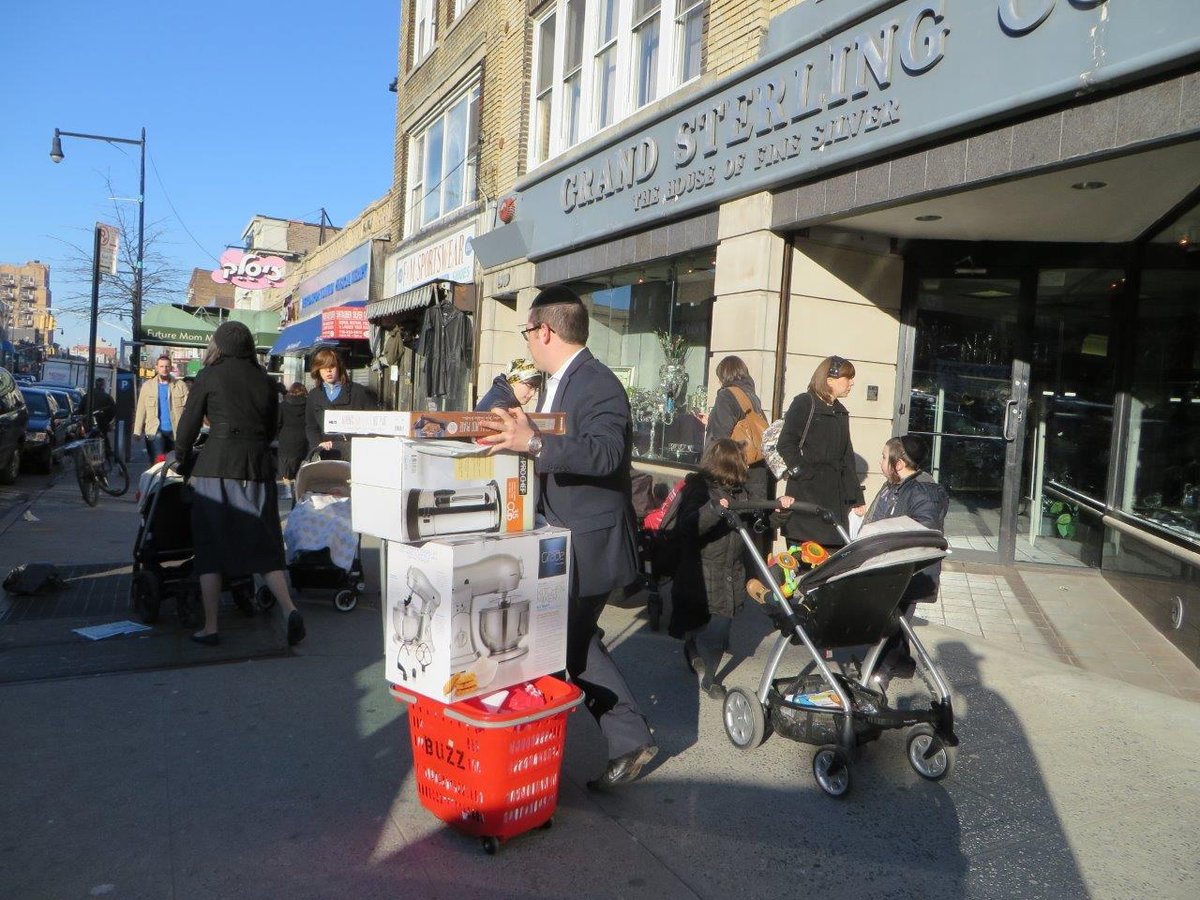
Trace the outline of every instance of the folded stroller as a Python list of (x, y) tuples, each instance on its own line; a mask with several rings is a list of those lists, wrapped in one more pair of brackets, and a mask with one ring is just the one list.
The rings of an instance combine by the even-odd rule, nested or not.
[[(293, 488), (294, 505), (289, 515), (284, 532), (287, 565), (293, 588), (299, 591), (313, 588), (334, 590), (334, 606), (341, 612), (353, 611), (365, 586), (360, 556), (360, 537), (352, 529), (350, 499), (350, 463), (342, 460), (312, 460), (299, 467)], [(274, 597), (265, 586), (259, 590), (258, 603), (265, 608), (274, 603)]]
[[(864, 527), (854, 542), (842, 531), (847, 544), (816, 567), (799, 576), (789, 599), (756, 549), (742, 514), (776, 506), (771, 502), (736, 503), (721, 512), (728, 524), (739, 533), (763, 583), (771, 587), (763, 603), (781, 633), (773, 645), (756, 693), (738, 687), (728, 691), (723, 708), (724, 725), (730, 741), (742, 751), (757, 748), (773, 731), (793, 740), (818, 746), (811, 763), (817, 784), (831, 797), (843, 797), (851, 786), (851, 762), (857, 747), (877, 739), (885, 729), (907, 728), (907, 759), (919, 776), (938, 781), (952, 771), (957, 746), (951, 697), (945, 678), (900, 611), (902, 598), (914, 572), (947, 555), (945, 536), (908, 518), (889, 519)], [(869, 686), (887, 642), (900, 631), (907, 638), (933, 697), (928, 709), (891, 708), (885, 693)], [(782, 678), (778, 673), (788, 645), (803, 644), (812, 661), (796, 675)], [(826, 650), (867, 647), (862, 663), (838, 664), (826, 660)], [(817, 505), (797, 502), (790, 509), (820, 516), (825, 522), (836, 525), (831, 514)]]

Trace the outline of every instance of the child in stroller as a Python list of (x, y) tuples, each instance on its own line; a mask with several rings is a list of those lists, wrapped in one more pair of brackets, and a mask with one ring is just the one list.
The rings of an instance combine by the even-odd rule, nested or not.
[[(885, 729), (907, 728), (907, 758), (917, 774), (932, 781), (944, 778), (952, 770), (957, 744), (951, 698), (947, 681), (899, 609), (914, 572), (946, 556), (947, 544), (943, 535), (904, 516), (864, 525), (853, 542), (842, 532), (846, 545), (797, 579), (791, 596), (786, 596), (777, 575), (758, 554), (741, 515), (776, 506), (772, 501), (749, 501), (720, 510), (727, 524), (737, 531), (752, 558), (760, 582), (769, 588), (764, 598), (752, 581), (746, 588), (763, 603), (779, 631), (756, 692), (732, 688), (724, 699), (723, 720), (729, 740), (741, 750), (753, 750), (775, 731), (792, 740), (818, 745), (811, 764), (817, 784), (830, 796), (843, 797), (850, 789), (851, 759), (858, 746), (877, 739)], [(928, 709), (894, 708), (871, 679), (891, 638), (901, 632), (916, 655), (933, 697)], [(796, 675), (781, 677), (777, 674), (788, 645), (803, 643), (812, 661)], [(861, 663), (852, 657), (849, 664), (827, 662), (826, 650), (868, 647)], [(817, 505), (797, 502), (792, 507), (834, 525), (834, 515)]]
[[(335, 590), (334, 605), (339, 611), (348, 612), (354, 609), (365, 586), (360, 558), (360, 538), (353, 530), (351, 522), (350, 477), (351, 464), (343, 460), (321, 460), (311, 458), (300, 467), (295, 478), (293, 497), (294, 505), (289, 515), (284, 532), (287, 565), (293, 587), (297, 590), (319, 588)], [(269, 606), (273, 599), (269, 591), (259, 590), (259, 603)]]

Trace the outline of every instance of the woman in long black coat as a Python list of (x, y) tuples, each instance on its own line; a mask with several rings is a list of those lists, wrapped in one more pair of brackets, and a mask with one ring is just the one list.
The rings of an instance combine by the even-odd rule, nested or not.
[(324, 430), (324, 414), (327, 409), (334, 408), (344, 410), (368, 410), (377, 409), (376, 400), (367, 389), (351, 381), (342, 361), (336, 351), (326, 348), (317, 351), (310, 362), (310, 373), (316, 384), (307, 396), (306, 409), (306, 435), (310, 451), (320, 446), (323, 459), (350, 459), (350, 441), (341, 436), (326, 434)]
[(280, 402), (279, 409), (278, 452), (280, 475), (288, 483), (295, 478), (298, 468), (308, 454), (308, 441), (306, 430), (307, 393), (302, 383), (294, 382)]
[[(842, 528), (848, 528), (848, 513), (852, 510), (861, 516), (865, 511), (864, 495), (855, 466), (855, 456), (850, 437), (849, 414), (839, 399), (848, 396), (854, 383), (855, 369), (850, 361), (838, 356), (824, 358), (814, 371), (807, 390), (794, 399), (785, 415), (777, 448), (788, 467), (786, 494), (798, 501), (817, 504), (830, 511)], [(827, 548), (841, 547), (844, 542), (835, 528), (813, 515), (792, 511), (783, 531), (791, 543), (812, 540)]]
[[(225, 322), (215, 332), (176, 428), (176, 455), (192, 489), (193, 569), (199, 578), (205, 617), (204, 628), (191, 638), (200, 644), (218, 644), (218, 606), (223, 576), (261, 574), (286, 617), (288, 644), (298, 643), (305, 635), (304, 619), (292, 602), (287, 583), (274, 466), (270, 448), (276, 428), (279, 402), (275, 381), (257, 363), (254, 338), (242, 322)], [(209, 435), (198, 455), (193, 447), (206, 417), (209, 423)]]

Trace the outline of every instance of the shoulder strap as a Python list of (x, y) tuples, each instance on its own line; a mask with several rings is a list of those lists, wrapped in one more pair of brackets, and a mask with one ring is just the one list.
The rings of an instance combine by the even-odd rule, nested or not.
[(729, 386), (727, 388), (737, 401), (744, 415), (750, 413), (753, 409), (748, 397), (741, 388), (734, 386)]
[(815, 412), (815, 399), (810, 396), (810, 409), (799, 445), (802, 454), (813, 419)]

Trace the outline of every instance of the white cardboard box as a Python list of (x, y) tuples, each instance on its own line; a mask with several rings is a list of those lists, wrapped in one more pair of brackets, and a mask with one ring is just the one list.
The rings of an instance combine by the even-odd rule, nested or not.
[(565, 668), (570, 560), (570, 531), (547, 526), (532, 533), (486, 537), (465, 535), (421, 544), (387, 543), (387, 588), (382, 612), (387, 681), (445, 703), (493, 692)]
[[(491, 412), (465, 411), (427, 412), (407, 411), (374, 411), (331, 408), (324, 412), (325, 434), (393, 436), (425, 439), (472, 438), (494, 434), (502, 425), (499, 415)], [(565, 434), (566, 414), (561, 412), (527, 412), (530, 422), (541, 434)]]
[(456, 534), (513, 534), (535, 528), (537, 481), (531, 461), (524, 455), (506, 452), (488, 456), (484, 448), (462, 441), (437, 441), (384, 437), (353, 437), (352, 442), (351, 485), (353, 531), (396, 541), (430, 540)]

